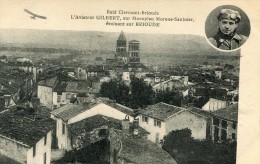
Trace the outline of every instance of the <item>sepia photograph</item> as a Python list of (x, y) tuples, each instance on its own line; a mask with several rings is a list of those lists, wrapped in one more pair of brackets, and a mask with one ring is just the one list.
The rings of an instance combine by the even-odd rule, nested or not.
[[(207, 3), (207, 9), (201, 13), (199, 8), (185, 7), (192, 4), (187, 1), (178, 3), (175, 12), (166, 6), (175, 4), (168, 1), (160, 8), (156, 2), (150, 4), (146, 1), (137, 1), (141, 4), (137, 8), (135, 3), (115, 1), (113, 5), (104, 0), (102, 7), (95, 1), (81, 2), (76, 5), (69, 1), (45, 2), (36, 3), (32, 1), (24, 3), (18, 1), (6, 2), (0, 0), (0, 35), (0, 164), (165, 164), (227, 164), (258, 163), (253, 157), (258, 150), (251, 152), (252, 157), (245, 154), (259, 144), (257, 140), (247, 148), (243, 146), (253, 135), (258, 136), (259, 116), (254, 111), (258, 103), (257, 96), (259, 68), (252, 60), (253, 53), (244, 50), (244, 44), (253, 46), (251, 38), (258, 32), (254, 26), (255, 17), (249, 17), (253, 12), (248, 12), (248, 7), (233, 5), (225, 5), (219, 2)], [(7, 15), (9, 6), (15, 10)]]
[[(209, 15), (206, 21), (205, 30), (210, 43), (215, 47), (221, 50), (225, 50), (229, 51), (231, 50), (235, 50), (241, 47), (246, 41), (250, 33), (250, 22), (246, 14), (240, 9), (238, 7), (225, 5), (226, 6), (221, 6), (213, 10)], [(211, 33), (215, 32), (213, 35)]]

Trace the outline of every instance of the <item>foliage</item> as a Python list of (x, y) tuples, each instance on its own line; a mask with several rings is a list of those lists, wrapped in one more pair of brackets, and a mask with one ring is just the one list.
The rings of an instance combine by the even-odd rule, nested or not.
[[(141, 107), (143, 108), (147, 106), (148, 105), (152, 104), (153, 96), (154, 94), (151, 86), (146, 85), (146, 83), (142, 80), (143, 79), (133, 78), (129, 86), (128, 87), (125, 83), (112, 80), (108, 82), (103, 83), (101, 86), (100, 92), (100, 96), (107, 97), (110, 99), (116, 100), (119, 103), (128, 106), (132, 108), (137, 108)], [(130, 92), (130, 88), (131, 90), (131, 95)]]
[(106, 140), (102, 140), (92, 144), (91, 144), (84, 148), (77, 150), (73, 150), (65, 153), (64, 157), (58, 161), (54, 162), (57, 163), (69, 163), (67, 162), (74, 163), (82, 162), (85, 163), (108, 164), (109, 146), (109, 142)]
[(144, 79), (133, 78), (131, 81), (130, 85), (131, 87), (131, 103), (133, 108), (137, 108), (139, 107), (144, 108), (148, 105), (152, 104), (153, 100), (153, 96), (154, 94), (152, 88), (152, 86), (146, 84), (143, 80)]
[(236, 142), (227, 141), (225, 142), (219, 143), (215, 143), (210, 140), (197, 140), (192, 138), (191, 135), (191, 131), (188, 129), (181, 129), (183, 130), (178, 130), (170, 132), (167, 136), (165, 136), (163, 141), (162, 142), (162, 148), (171, 154), (179, 164), (192, 164), (196, 163), (201, 164), (235, 164), (236, 162)]
[(160, 92), (156, 93), (155, 100), (156, 103), (162, 102), (173, 105), (177, 106), (181, 106), (182, 96), (183, 95), (179, 92), (175, 90), (172, 90), (166, 89), (166, 91), (158, 91)]

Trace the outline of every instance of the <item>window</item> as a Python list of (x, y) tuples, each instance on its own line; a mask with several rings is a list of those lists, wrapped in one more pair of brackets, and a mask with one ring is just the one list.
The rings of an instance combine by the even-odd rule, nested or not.
[(145, 122), (149, 123), (147, 122), (149, 121), (148, 117), (145, 117)]
[(232, 126), (234, 130), (235, 128), (236, 130), (237, 125), (236, 121), (235, 123), (234, 121)]
[(160, 127), (161, 127), (161, 121), (157, 120), (157, 126)]
[(62, 134), (65, 134), (65, 123), (62, 123)]
[(154, 126), (162, 127), (161, 126), (161, 121), (159, 120), (154, 119)]
[(227, 131), (224, 129), (222, 129), (221, 132), (221, 140), (223, 141), (227, 139)]
[(44, 145), (46, 145), (47, 141), (47, 133), (44, 138)]
[(60, 102), (61, 100), (61, 96), (58, 95), (57, 98), (57, 102)]
[(148, 117), (146, 116), (142, 116), (142, 120), (143, 122), (147, 122), (148, 124)]
[(47, 160), (46, 155), (46, 151), (43, 156), (43, 158), (44, 164), (47, 164), (47, 161), (46, 158)]
[(219, 119), (215, 118), (213, 118), (213, 125), (219, 126)]
[(222, 128), (227, 129), (227, 121), (222, 120)]
[(36, 153), (36, 143), (33, 147), (33, 157), (35, 157)]
[(215, 142), (219, 141), (219, 128), (215, 127), (214, 130), (214, 140)]

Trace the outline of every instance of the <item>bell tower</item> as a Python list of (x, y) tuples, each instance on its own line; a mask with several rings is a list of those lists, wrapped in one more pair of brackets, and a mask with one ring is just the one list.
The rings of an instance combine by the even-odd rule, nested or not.
[(128, 62), (127, 53), (127, 41), (125, 36), (122, 30), (117, 41), (116, 48), (116, 53), (115, 58), (120, 61), (124, 61), (122, 62), (126, 63)]
[(133, 40), (129, 41), (128, 47), (129, 61), (129, 62), (134, 63), (140, 63), (140, 42), (136, 40)]

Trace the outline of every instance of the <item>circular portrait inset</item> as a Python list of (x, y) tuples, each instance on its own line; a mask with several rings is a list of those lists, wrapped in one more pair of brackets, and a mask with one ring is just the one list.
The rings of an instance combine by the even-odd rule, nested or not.
[(211, 45), (220, 50), (226, 51), (230, 51), (235, 50), (241, 47), (246, 41), (249, 36), (250, 32), (250, 22), (245, 12), (239, 8), (235, 6), (229, 5), (224, 5), (216, 8), (209, 14), (206, 20), (205, 27), (205, 32), (208, 39)]

